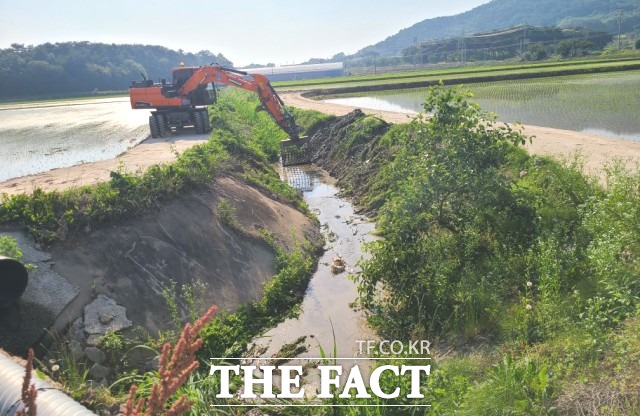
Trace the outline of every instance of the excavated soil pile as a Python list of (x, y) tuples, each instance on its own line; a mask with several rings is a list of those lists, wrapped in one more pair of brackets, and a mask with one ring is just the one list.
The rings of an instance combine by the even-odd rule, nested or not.
[(379, 145), (380, 140), (392, 125), (371, 115), (365, 115), (361, 110), (357, 109), (348, 114), (337, 118), (331, 123), (324, 125), (318, 130), (312, 133), (308, 149), (311, 154), (313, 162), (329, 172), (334, 177), (338, 179), (337, 186), (343, 190), (342, 194), (350, 198), (360, 212), (369, 215), (375, 212), (383, 204), (383, 199), (378, 198), (370, 199), (366, 195), (380, 195), (380, 192), (370, 192), (372, 183), (369, 179), (378, 172), (383, 163), (389, 160), (390, 152), (387, 147)]

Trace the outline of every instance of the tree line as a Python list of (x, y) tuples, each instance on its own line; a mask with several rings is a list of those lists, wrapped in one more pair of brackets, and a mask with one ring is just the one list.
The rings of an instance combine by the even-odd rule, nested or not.
[(125, 90), (132, 80), (142, 79), (142, 74), (149, 79), (171, 78), (171, 68), (177, 66), (182, 62), (186, 65), (202, 65), (216, 63), (227, 66), (232, 66), (232, 62), (222, 55), (205, 50), (195, 53), (188, 53), (180, 49), (176, 51), (160, 46), (145, 45), (92, 43), (84, 42), (47, 43), (35, 46), (13, 43), (10, 48), (0, 49), (0, 99), (28, 97), (39, 97), (62, 96)]

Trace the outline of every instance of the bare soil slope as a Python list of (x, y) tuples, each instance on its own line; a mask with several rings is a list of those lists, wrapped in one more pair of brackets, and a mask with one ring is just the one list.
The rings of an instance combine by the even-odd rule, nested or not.
[[(208, 304), (214, 304), (223, 310), (233, 310), (243, 303), (261, 298), (264, 284), (275, 275), (275, 254), (272, 248), (256, 236), (259, 229), (268, 229), (278, 242), (289, 248), (306, 237), (319, 242), (318, 227), (300, 212), (289, 206), (271, 199), (256, 189), (234, 178), (222, 177), (207, 190), (195, 192), (168, 203), (146, 216), (112, 224), (54, 245), (49, 249), (54, 263), (53, 269), (80, 289), (80, 293), (59, 316), (56, 327), (62, 329), (82, 314), (82, 309), (99, 294), (104, 294), (126, 308), (129, 319), (153, 332), (167, 327), (172, 322), (161, 291), (169, 287), (171, 280), (176, 281), (178, 289), (183, 284), (197, 281), (206, 282), (208, 287), (204, 297)], [(237, 227), (230, 227), (221, 222), (216, 206), (222, 197), (236, 208)]]

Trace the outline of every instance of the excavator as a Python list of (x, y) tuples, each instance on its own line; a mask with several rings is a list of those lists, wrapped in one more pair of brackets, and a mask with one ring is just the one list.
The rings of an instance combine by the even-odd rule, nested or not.
[(173, 78), (170, 83), (163, 79), (157, 84), (143, 76), (143, 80), (139, 82), (133, 81), (129, 89), (131, 106), (134, 109), (153, 109), (149, 118), (149, 125), (152, 138), (165, 137), (171, 134), (172, 130), (192, 126), (198, 134), (208, 133), (212, 130), (206, 106), (213, 104), (218, 100), (214, 83), (221, 83), (233, 87), (240, 88), (257, 93), (262, 106), (270, 115), (280, 128), (288, 134), (289, 139), (281, 141), (280, 146), (283, 166), (304, 164), (310, 162), (310, 158), (303, 148), (309, 141), (307, 137), (300, 137), (299, 130), (293, 117), (266, 77), (260, 74), (250, 74), (234, 69), (213, 64), (199, 67), (186, 67), (182, 65), (172, 70)]

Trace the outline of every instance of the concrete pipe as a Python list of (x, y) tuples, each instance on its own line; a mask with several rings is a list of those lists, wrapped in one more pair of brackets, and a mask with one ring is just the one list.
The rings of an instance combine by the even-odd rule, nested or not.
[[(38, 416), (96, 416), (96, 415), (45, 381), (40, 379), (33, 373), (30, 383), (35, 384), (37, 391), (36, 402), (37, 412)], [(0, 415), (5, 416), (14, 416), (19, 409), (23, 409), (23, 405), (21, 399), (21, 391), (25, 372), (25, 368), (6, 355), (0, 352)]]
[(28, 281), (28, 274), (26, 269), (23, 264), (16, 260), (4, 256), (0, 256), (0, 309), (8, 306), (19, 298), (26, 289)]

